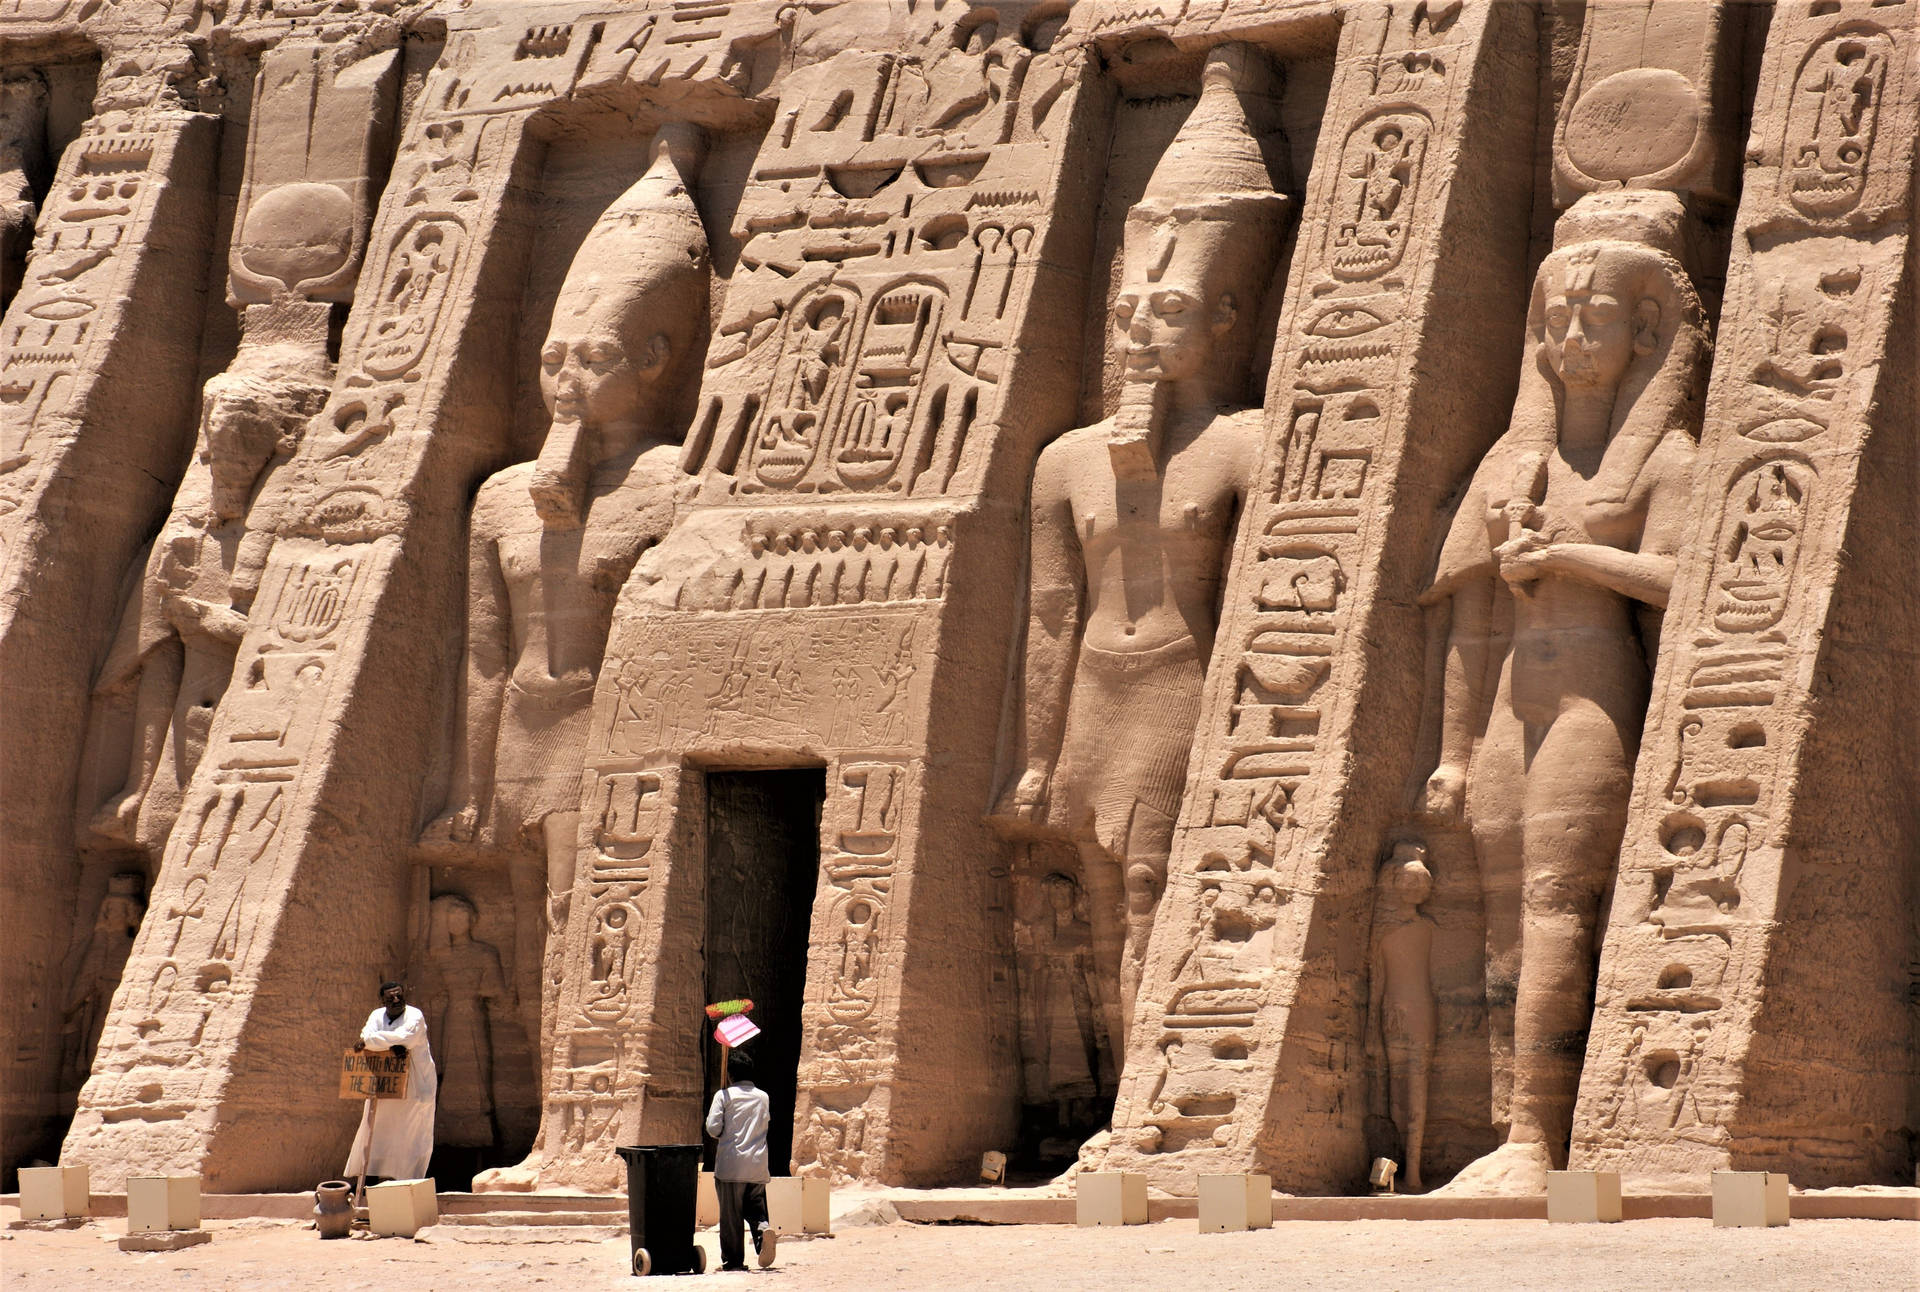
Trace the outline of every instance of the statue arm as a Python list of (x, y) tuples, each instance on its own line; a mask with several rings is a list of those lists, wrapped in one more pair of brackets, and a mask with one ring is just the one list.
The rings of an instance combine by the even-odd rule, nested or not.
[(1501, 556), (1503, 576), (1517, 570), (1524, 578), (1546, 573), (1577, 579), (1607, 589), (1645, 605), (1663, 609), (1668, 602), (1676, 569), (1676, 554), (1685, 537), (1695, 448), (1690, 436), (1670, 431), (1648, 460), (1643, 475), (1645, 490), (1640, 499), (1646, 510), (1637, 552), (1592, 543), (1544, 543), (1509, 553), (1504, 548)]
[(493, 536), (486, 522), (484, 497), (475, 506), (469, 550), (468, 619), (464, 661), (456, 703), (457, 729), (447, 814), (428, 828), (431, 835), (446, 832), (452, 842), (471, 842), (492, 780), (504, 691), (511, 664), (511, 621), (508, 595)]
[(1080, 622), (1084, 581), (1083, 560), (1074, 530), (1070, 496), (1058, 456), (1043, 452), (1035, 474), (1030, 535), (1029, 610), (1021, 699), (1025, 733), (1025, 757), (1021, 775), (996, 814), (1029, 821), (1040, 815), (1050, 776), (1062, 743)]
[[(1601, 544), (1563, 543), (1541, 547), (1527, 559), (1532, 569), (1575, 579), (1608, 589), (1628, 598), (1654, 606), (1665, 607), (1670, 592), (1676, 567), (1674, 556), (1658, 553), (1635, 553)], [(1513, 563), (1503, 564), (1503, 574)]]
[(1465, 798), (1467, 772), (1484, 707), (1484, 685), (1488, 674), (1494, 587), (1491, 579), (1476, 578), (1454, 586), (1445, 611), (1446, 647), (1438, 762), (1426, 785), (1425, 815), (1436, 823), (1453, 824), (1460, 820)]
[(1419, 600), (1429, 610), (1430, 630), (1444, 639), (1444, 666), (1441, 698), (1439, 758), (1427, 784), (1423, 815), (1440, 825), (1457, 823), (1464, 803), (1466, 771), (1479, 730), (1491, 649), (1495, 568), (1485, 522), (1486, 500), (1477, 477), (1462, 497), (1443, 547), (1434, 582)]

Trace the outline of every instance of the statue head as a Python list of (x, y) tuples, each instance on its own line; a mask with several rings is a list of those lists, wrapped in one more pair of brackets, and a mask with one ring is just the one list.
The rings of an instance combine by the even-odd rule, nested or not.
[(1056, 871), (1047, 874), (1041, 882), (1047, 910), (1056, 921), (1063, 917), (1069, 920), (1077, 920), (1080, 886), (1073, 877), (1063, 872)]
[[(1639, 430), (1655, 437), (1670, 429), (1697, 427), (1707, 341), (1700, 302), (1680, 259), (1685, 212), (1677, 195), (1657, 190), (1622, 190), (1585, 195), (1561, 217), (1555, 228), (1555, 245), (1536, 275), (1528, 323), (1534, 359), (1519, 411), (1556, 424), (1573, 401), (1605, 401), (1612, 411), (1612, 434), (1619, 434), (1631, 420)], [(1554, 408), (1526, 407), (1550, 395)]]
[(119, 872), (110, 877), (107, 891), (96, 914), (96, 931), (123, 935), (130, 941), (136, 936), (145, 908), (143, 897), (145, 876), (141, 871)]
[(679, 414), (672, 399), (699, 361), (707, 330), (709, 268), (706, 235), (688, 189), (703, 150), (703, 136), (696, 126), (680, 124), (663, 127), (655, 140), (650, 169), (599, 217), (577, 251), (558, 295), (541, 356), (541, 390), (553, 421), (530, 488), (537, 508), (548, 526), (581, 524), (587, 483), (595, 466), (629, 450), (645, 430)]
[(1395, 843), (1390, 856), (1379, 874), (1380, 885), (1396, 903), (1412, 908), (1426, 901), (1432, 891), (1432, 874), (1426, 865), (1427, 847), (1419, 839), (1403, 838)]
[(1257, 97), (1272, 94), (1274, 73), (1264, 57), (1251, 46), (1228, 43), (1209, 52), (1203, 71), (1200, 98), (1156, 167), (1140, 201), (1127, 214), (1124, 237), (1122, 278), (1113, 313), (1122, 341), (1126, 383), (1205, 383), (1218, 396), (1229, 392), (1243, 375), (1264, 288), (1271, 275), (1288, 200), (1275, 190), (1272, 170), (1249, 121), (1249, 107)]
[(325, 354), (327, 306), (292, 300), (274, 305), (254, 305), (245, 310), (242, 343), (227, 369), (208, 380), (203, 389), (198, 458), (209, 468), (211, 509), (218, 522), (244, 518), (264, 471), (275, 458), (291, 458), (308, 422), (324, 404), (330, 389), (331, 366)]
[(471, 900), (459, 893), (446, 893), (432, 899), (430, 923), (443, 938), (447, 946), (470, 940), (477, 917), (477, 909)]

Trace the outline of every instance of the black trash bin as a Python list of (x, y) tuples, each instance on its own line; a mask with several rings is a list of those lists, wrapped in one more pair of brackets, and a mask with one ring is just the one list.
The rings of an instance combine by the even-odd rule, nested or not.
[(702, 1149), (696, 1145), (617, 1146), (616, 1151), (626, 1164), (632, 1271), (634, 1275), (704, 1273), (705, 1253), (695, 1242), (698, 1179)]

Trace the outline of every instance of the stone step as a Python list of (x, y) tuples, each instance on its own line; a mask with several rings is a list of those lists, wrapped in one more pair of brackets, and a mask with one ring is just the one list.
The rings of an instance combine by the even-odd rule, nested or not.
[(627, 1205), (624, 1195), (594, 1195), (547, 1193), (492, 1192), (488, 1193), (444, 1192), (437, 1195), (441, 1215), (486, 1213), (504, 1211), (529, 1213), (538, 1212), (581, 1212), (625, 1214)]
[(444, 1218), (440, 1223), (420, 1230), (416, 1237), (432, 1242), (454, 1242), (467, 1244), (554, 1243), (597, 1243), (626, 1238), (625, 1227), (589, 1224), (556, 1224), (543, 1220), (533, 1223), (503, 1224), (451, 1224)]
[(549, 1226), (587, 1226), (594, 1225), (618, 1229), (623, 1233), (625, 1228), (625, 1206), (616, 1214), (605, 1210), (481, 1211), (451, 1213), (443, 1210), (439, 1222), (444, 1225), (470, 1227)]

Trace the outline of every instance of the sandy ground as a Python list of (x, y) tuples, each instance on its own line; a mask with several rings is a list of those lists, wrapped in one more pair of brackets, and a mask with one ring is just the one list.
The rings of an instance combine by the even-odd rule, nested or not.
[[(1647, 1220), (1607, 1226), (1558, 1226), (1522, 1221), (1284, 1223), (1261, 1233), (1200, 1235), (1190, 1219), (1135, 1228), (1083, 1230), (1065, 1226), (881, 1225), (844, 1229), (832, 1238), (783, 1242), (772, 1271), (706, 1276), (701, 1285), (774, 1291), (873, 1289), (1127, 1289), (1130, 1285), (1182, 1292), (1222, 1289), (1530, 1289), (1662, 1292), (1673, 1289), (1920, 1289), (1920, 1223), (1846, 1220), (1801, 1221), (1782, 1229), (1714, 1229), (1706, 1220)], [(125, 1222), (98, 1219), (72, 1230), (0, 1230), (0, 1287), (7, 1289), (191, 1289), (196, 1292), (310, 1288), (317, 1292), (447, 1290), (547, 1287), (573, 1292), (628, 1288), (625, 1238), (571, 1235), (557, 1229), (503, 1233), (445, 1225), (423, 1230), (417, 1239), (354, 1239), (323, 1243), (303, 1224), (257, 1220), (209, 1222), (213, 1242), (178, 1253), (124, 1254), (113, 1246)], [(699, 1239), (714, 1255), (711, 1232)]]

